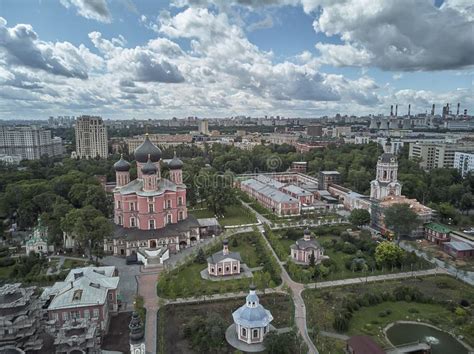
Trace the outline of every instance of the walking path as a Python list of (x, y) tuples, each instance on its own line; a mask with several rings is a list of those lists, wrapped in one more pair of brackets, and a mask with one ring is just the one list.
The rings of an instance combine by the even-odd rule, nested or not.
[(138, 277), (138, 292), (144, 299), (144, 306), (146, 309), (145, 343), (147, 353), (156, 354), (157, 334), (157, 314), (159, 307), (158, 302), (158, 298), (156, 294), (156, 285), (158, 277), (158, 273), (153, 274), (143, 274)]
[(397, 273), (381, 275), (374, 276), (362, 277), (323, 282), (313, 283), (306, 284), (306, 288), (317, 289), (322, 288), (333, 287), (374, 282), (398, 279), (403, 279), (412, 277), (423, 276), (435, 275), (440, 274), (448, 274), (447, 270), (440, 268), (435, 268), (433, 269), (425, 270), (409, 272)]
[(350, 338), (349, 336), (337, 333), (324, 331), (320, 330), (319, 333), (322, 336), (338, 339), (344, 341), (348, 340)]

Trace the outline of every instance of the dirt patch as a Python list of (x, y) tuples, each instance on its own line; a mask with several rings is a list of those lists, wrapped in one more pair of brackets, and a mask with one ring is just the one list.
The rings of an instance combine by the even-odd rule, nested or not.
[(125, 353), (130, 353), (129, 338), (129, 330), (128, 326), (130, 322), (131, 318), (132, 312), (125, 312), (111, 317), (110, 321), (109, 330), (107, 334), (103, 339), (102, 345), (101, 349), (115, 351), (119, 351)]
[[(161, 309), (158, 314), (158, 341), (157, 346), (158, 352), (178, 354), (185, 354), (194, 353), (190, 347), (188, 342), (184, 335), (184, 327), (194, 316), (201, 316), (205, 317), (212, 313), (218, 313), (226, 322), (227, 326), (233, 323), (232, 312), (244, 304), (245, 300), (243, 298), (183, 305), (168, 305)], [(291, 326), (293, 315), (293, 306), (291, 300), (288, 296), (273, 294), (259, 296), (261, 304), (271, 312), (274, 318), (272, 325), (278, 328)], [(227, 345), (218, 353), (227, 354), (234, 353), (235, 349), (227, 344), (224, 337), (222, 342)]]

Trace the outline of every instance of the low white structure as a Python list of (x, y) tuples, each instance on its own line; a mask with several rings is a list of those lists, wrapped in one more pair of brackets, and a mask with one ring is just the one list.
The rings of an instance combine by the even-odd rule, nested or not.
[(138, 250), (137, 255), (137, 259), (146, 267), (155, 265), (162, 264), (169, 258), (169, 249), (165, 246), (154, 249), (149, 249), (143, 248)]
[(223, 250), (215, 253), (207, 259), (208, 265), (208, 271), (209, 275), (214, 276), (219, 276), (236, 275), (240, 274), (241, 268), (241, 255), (237, 252), (229, 252), (228, 245), (228, 240), (223, 240)]
[(270, 323), (273, 319), (273, 317), (269, 311), (259, 304), (259, 299), (256, 293), (256, 289), (254, 285), (251, 285), (249, 293), (246, 298), (246, 303), (238, 309), (232, 314), (236, 329), (238, 339), (248, 344), (260, 343), (264, 341), (264, 337), (270, 330)]

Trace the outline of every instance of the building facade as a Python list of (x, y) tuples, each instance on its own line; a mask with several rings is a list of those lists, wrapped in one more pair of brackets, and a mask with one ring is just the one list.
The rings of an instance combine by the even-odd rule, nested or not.
[(209, 135), (209, 123), (207, 119), (203, 119), (198, 121), (198, 128), (199, 134), (208, 135)]
[(384, 148), (384, 152), (378, 159), (376, 170), (376, 179), (371, 182), (371, 187), (370, 198), (380, 200), (388, 196), (400, 196), (402, 185), (397, 181), (398, 167), (398, 162), (396, 156), (390, 152), (391, 148), (390, 138), (388, 138)]
[[(22, 159), (31, 160), (41, 159), (41, 156), (47, 155), (51, 157), (60, 156), (63, 154), (63, 150), (62, 139), (59, 137), (52, 137), (51, 131), (33, 126), (10, 127), (6, 126), (0, 126), (0, 154), (8, 156), (18, 156)], [(11, 158), (16, 161), (19, 157)]]
[(319, 263), (323, 259), (328, 257), (324, 257), (324, 250), (319, 243), (314, 239), (312, 239), (310, 231), (307, 228), (304, 232), (303, 238), (297, 240), (295, 244), (290, 247), (291, 249), (290, 255), (293, 261), (300, 263), (309, 264), (312, 256), (314, 256), (315, 263)]
[(255, 286), (251, 285), (249, 293), (246, 298), (246, 303), (238, 309), (232, 313), (238, 340), (242, 341), (248, 344), (262, 343), (265, 336), (270, 330), (270, 322), (274, 319), (269, 310), (267, 310), (259, 303), (259, 299), (257, 295)]
[(107, 158), (108, 154), (108, 143), (106, 126), (101, 117), (93, 116), (81, 116), (76, 119), (75, 126), (76, 150), (76, 156), (79, 158)]
[(473, 173), (474, 169), (474, 153), (468, 153), (460, 152), (456, 151), (454, 155), (454, 162), (453, 167), (457, 169), (463, 177), (467, 177), (466, 176), (469, 172)]
[(229, 252), (228, 244), (228, 240), (223, 240), (223, 250), (215, 253), (207, 259), (208, 267), (208, 271), (209, 275), (219, 277), (231, 275), (236, 275), (240, 274), (241, 270), (240, 266), (241, 262), (241, 255), (237, 252)]
[(60, 327), (68, 323), (68, 321), (75, 319), (87, 319), (85, 320), (96, 322), (101, 330), (105, 332), (107, 331), (110, 319), (110, 315), (118, 312), (118, 288), (119, 278), (115, 266), (109, 266), (105, 267), (87, 267), (74, 269), (70, 271), (64, 281), (55, 283), (52, 287), (46, 288), (41, 297), (49, 303), (47, 308), (49, 320), (54, 322), (54, 327)]
[(458, 142), (458, 143), (449, 144), (445, 143), (410, 143), (409, 150), (409, 158), (419, 160), (419, 166), (427, 171), (435, 168), (459, 168), (455, 163), (455, 152), (474, 153), (474, 144)]
[(48, 245), (48, 229), (42, 222), (41, 218), (38, 218), (38, 224), (34, 227), (33, 232), (30, 237), (26, 242), (26, 254), (28, 255), (33, 252), (37, 254), (44, 255), (48, 254), (48, 252), (54, 252), (54, 245)]
[(114, 236), (106, 239), (104, 246), (104, 250), (113, 254), (129, 256), (142, 248), (152, 250), (166, 246), (172, 253), (178, 251), (182, 248), (190, 246), (199, 241), (199, 225), (197, 221), (192, 215), (188, 215), (186, 203), (186, 186), (183, 182), (182, 170), (183, 162), (175, 156), (168, 164), (170, 179), (161, 177), (161, 150), (149, 140), (147, 135), (144, 142), (135, 150), (135, 158), (137, 166), (137, 179), (130, 181), (130, 163), (121, 158), (114, 166), (116, 173), (116, 187), (114, 191), (114, 221), (116, 225)]
[(427, 240), (438, 245), (439, 245), (445, 242), (449, 242), (450, 240), (450, 234), (451, 230), (445, 226), (437, 223), (432, 222), (424, 225), (424, 235)]

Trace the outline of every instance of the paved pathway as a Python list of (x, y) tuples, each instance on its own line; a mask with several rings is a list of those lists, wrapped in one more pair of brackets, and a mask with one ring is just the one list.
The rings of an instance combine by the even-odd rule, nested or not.
[(158, 272), (154, 274), (143, 274), (138, 277), (138, 292), (144, 299), (144, 306), (146, 309), (145, 344), (147, 353), (156, 354), (157, 334), (157, 312), (159, 307), (158, 304), (158, 298), (156, 292), (156, 285), (158, 276)]
[[(311, 339), (308, 332), (306, 318), (306, 309), (305, 304), (301, 295), (304, 288), (303, 284), (297, 283), (292, 280), (284, 267), (280, 261), (279, 263), (281, 270), (282, 283), (289, 287), (294, 304), (295, 308), (295, 323), (300, 334), (308, 347), (308, 353), (313, 354), (317, 354), (319, 353), (317, 349)], [(274, 257), (278, 260), (278, 258), (275, 252), (271, 246), (265, 235), (263, 226), (259, 226), (259, 230), (272, 253)]]
[(319, 333), (322, 336), (329, 337), (337, 339), (344, 341), (348, 340), (350, 338), (349, 336), (337, 333), (324, 331), (320, 330)]
[(448, 274), (448, 272), (441, 268), (435, 268), (433, 269), (425, 270), (409, 272), (397, 273), (381, 275), (364, 277), (352, 278), (332, 281), (328, 281), (315, 283), (310, 283), (305, 285), (306, 288), (316, 289), (322, 288), (342, 286), (356, 284), (361, 284), (371, 282), (375, 282), (388, 280), (401, 279), (419, 276), (426, 276), (440, 274)]

